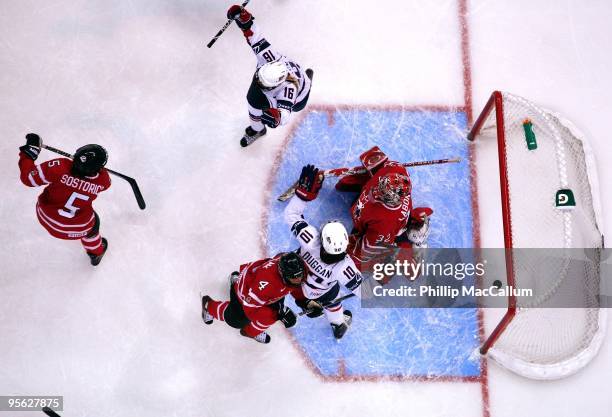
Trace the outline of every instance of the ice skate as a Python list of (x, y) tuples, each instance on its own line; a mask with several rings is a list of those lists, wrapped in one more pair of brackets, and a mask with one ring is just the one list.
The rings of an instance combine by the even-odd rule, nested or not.
[(335, 339), (341, 339), (347, 331), (352, 321), (352, 314), (349, 310), (345, 310), (344, 313), (344, 323), (339, 325), (335, 324), (332, 323), (331, 325)]
[(205, 324), (209, 325), (213, 323), (214, 319), (212, 315), (208, 312), (206, 308), (208, 303), (211, 299), (212, 298), (207, 295), (206, 295), (202, 297), (202, 318)]
[(271, 338), (266, 332), (262, 332), (253, 338), (255, 340), (260, 343), (266, 344), (270, 343), (271, 339)]
[(264, 127), (261, 131), (256, 131), (250, 126), (245, 129), (245, 134), (241, 140), (240, 141), (240, 145), (243, 147), (247, 147), (259, 138), (263, 136), (267, 133), (267, 130), (265, 126)]
[(242, 336), (250, 338), (260, 343), (266, 344), (270, 343), (272, 337), (265, 332), (262, 332), (257, 335), (254, 337), (249, 336), (244, 330), (245, 329), (240, 329), (240, 333)]
[(103, 250), (102, 254), (98, 255), (88, 252), (87, 253), (90, 259), (91, 265), (96, 266), (100, 263), (103, 257), (106, 252), (108, 247), (108, 243), (106, 239), (102, 237), (101, 241), (102, 241)]
[(232, 287), (239, 279), (239, 272), (237, 271), (233, 271), (228, 277), (228, 282), (230, 287)]

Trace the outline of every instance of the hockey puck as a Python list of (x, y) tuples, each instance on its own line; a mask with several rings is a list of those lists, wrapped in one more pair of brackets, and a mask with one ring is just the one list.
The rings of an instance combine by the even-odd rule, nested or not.
[(48, 407), (43, 407), (42, 410), (45, 414), (51, 417), (61, 417), (60, 415), (55, 412), (55, 411)]
[(500, 288), (502, 287), (502, 282), (500, 280), (496, 280), (494, 281), (493, 282), (493, 286), (494, 286), (499, 289)]

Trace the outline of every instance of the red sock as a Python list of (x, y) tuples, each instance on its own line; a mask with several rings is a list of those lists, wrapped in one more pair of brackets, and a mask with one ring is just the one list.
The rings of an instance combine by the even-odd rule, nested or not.
[(207, 304), (206, 310), (210, 314), (217, 320), (224, 321), (224, 315), (225, 311), (229, 305), (229, 301), (219, 302), (221, 301), (210, 300)]
[(95, 236), (89, 237), (85, 237), (80, 240), (85, 250), (89, 253), (93, 254), (97, 256), (101, 255), (104, 251), (100, 234), (97, 233)]

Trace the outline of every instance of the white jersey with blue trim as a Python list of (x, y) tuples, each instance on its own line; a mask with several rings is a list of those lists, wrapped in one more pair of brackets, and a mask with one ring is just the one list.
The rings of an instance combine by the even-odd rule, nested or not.
[(337, 282), (359, 296), (359, 287), (362, 282), (362, 276), (349, 255), (340, 261), (332, 264), (328, 264), (322, 261), (320, 255), (321, 250), (320, 233), (318, 229), (307, 223), (302, 215), (307, 203), (294, 196), (285, 208), (284, 215), (286, 223), (291, 227), (291, 231), (300, 244), (300, 255), (309, 267), (309, 272), (306, 281), (302, 283), (302, 289), (305, 296), (310, 299), (318, 298), (330, 290)]
[(289, 72), (288, 80), (284, 81), (278, 86), (270, 90), (262, 89), (262, 92), (266, 97), (270, 103), (270, 107), (277, 108), (281, 111), (281, 124), (285, 124), (292, 110), (293, 105), (300, 102), (305, 99), (309, 92), (311, 87), (311, 81), (299, 64), (278, 52), (272, 48), (270, 43), (264, 38), (256, 23), (254, 21), (250, 29), (253, 34), (247, 37), (247, 41), (255, 54), (257, 59), (257, 69), (267, 63), (278, 61), (285, 63)]

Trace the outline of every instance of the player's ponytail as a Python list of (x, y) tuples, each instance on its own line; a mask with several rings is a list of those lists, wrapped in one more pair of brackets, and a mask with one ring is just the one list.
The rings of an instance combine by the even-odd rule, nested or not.
[(294, 85), (297, 91), (299, 91), (299, 83), (298, 79), (293, 76), (292, 74), (288, 74), (286, 80)]

